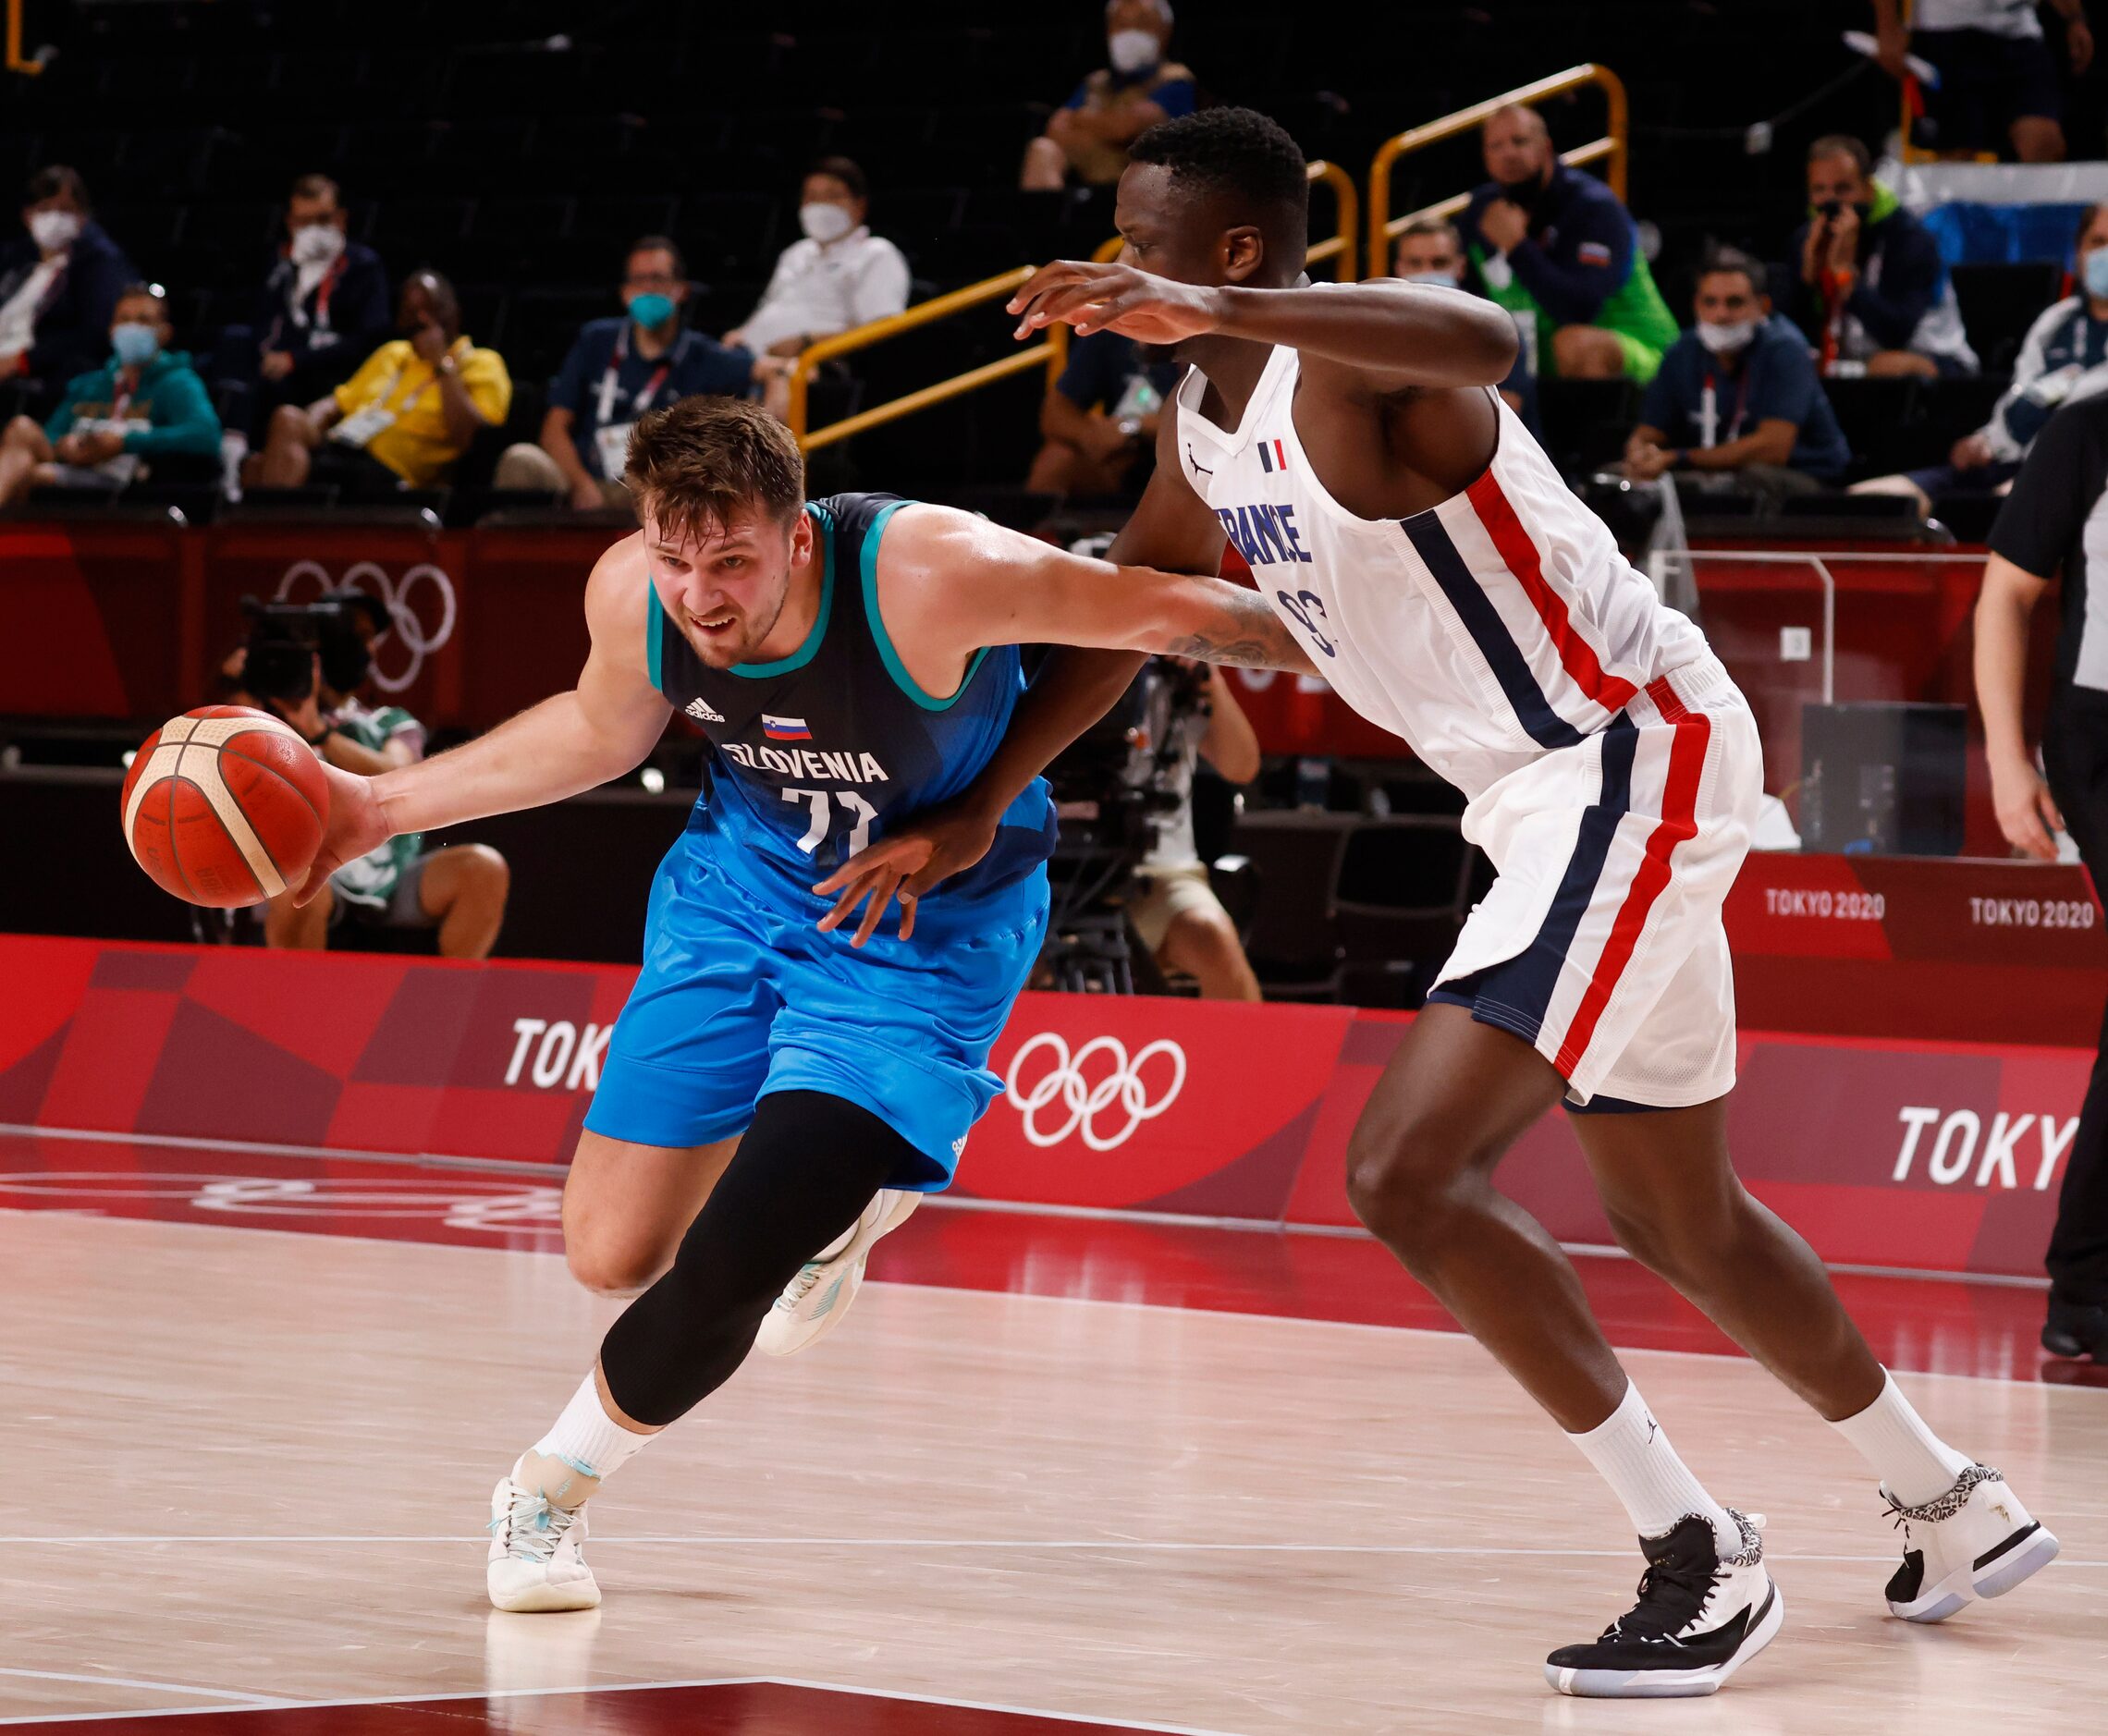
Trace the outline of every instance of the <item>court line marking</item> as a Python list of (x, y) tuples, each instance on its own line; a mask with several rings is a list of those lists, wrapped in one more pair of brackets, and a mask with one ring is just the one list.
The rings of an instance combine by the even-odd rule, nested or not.
[[(1178, 1302), (986, 1289), (908, 1280), (867, 1278), (866, 1283), (904, 1290), (1101, 1307), (1134, 1308), (1234, 1320), (1293, 1325), (1475, 1342), (1460, 1326), (1443, 1327), (1338, 1319), (1318, 1315), (1192, 1306)], [(509, 1160), (441, 1159), (182, 1136), (141, 1135), (86, 1130), (54, 1130), (0, 1121), (0, 1137), (16, 1136), (268, 1154), (316, 1157), (368, 1157), (416, 1167), (479, 1167), (548, 1175), (558, 1166), (516, 1164)], [(60, 1211), (55, 1214), (103, 1222), (138, 1222), (227, 1232), (309, 1237), (315, 1236), (389, 1247), (423, 1247), (489, 1254), (560, 1255), (561, 1248), (507, 1246), (350, 1232), (301, 1230), (249, 1222), (207, 1223), (196, 1218)], [(1825, 1270), (1925, 1282), (1951, 1282), (1989, 1287), (2047, 1289), (2047, 1281), (1991, 1275), (1933, 1273), (1870, 1266), (1837, 1265)], [(1365, 1233), (1341, 1227), (1275, 1224), (1269, 1220), (1201, 1219), (1156, 1213), (1180, 1226), (1253, 1229), (1293, 1235), (1354, 1236)], [(950, 1209), (999, 1209), (1045, 1216), (1120, 1216), (1110, 1208), (1060, 1207), (1029, 1203), (954, 1201), (934, 1194), (927, 1200)], [(1612, 1344), (1616, 1355), (1692, 1358), (1757, 1365), (1740, 1349), (1694, 1350)], [(1905, 1377), (2046, 1387), (2055, 1384), (2027, 1375), (1906, 1368)], [(1631, 1259), (1624, 1250), (1578, 1243), (1558, 1243), (1568, 1254)], [(518, 1226), (501, 1233), (510, 1236), (559, 1237), (558, 1227)], [(0, 1217), (38, 1216), (40, 1209), (0, 1206)], [(2076, 1383), (2059, 1391), (2102, 1391)]]
[[(353, 1698), (300, 1700), (241, 1694), (244, 1704), (127, 1712), (93, 1712), (0, 1718), (0, 1725), (78, 1722), (154, 1717), (201, 1717), (218, 1712), (242, 1712), (270, 1709), (332, 1709), (375, 1705), (418, 1706), (438, 1703), (757, 1685), (767, 1685), (886, 1699), (890, 1701), (994, 1712), (1164, 1736), (1231, 1736), (1231, 1732), (1210, 1728), (1129, 1720), (1113, 1716), (1085, 1714), (795, 1678), (757, 1676), (754, 1677), (578, 1684), (574, 1686), (469, 1690), (436, 1693), (396, 1693)], [(66, 1678), (89, 1681), (119, 1680), (113, 1678)]]
[[(995, 1538), (800, 1536), (639, 1534), (627, 1535), (594, 1533), (595, 1548), (624, 1545), (691, 1547), (870, 1547), (910, 1550), (1090, 1551), (1137, 1553), (1193, 1552), (1451, 1557), (1497, 1557), (1625, 1559), (1635, 1553), (1630, 1549), (1445, 1545), (1202, 1541), (1125, 1538)], [(481, 1546), (483, 1534), (168, 1534), (18, 1535), (9, 1538), (9, 1547), (175, 1545), (399, 1546)], [(1893, 1562), (1895, 1554), (1766, 1553), (1768, 1562), (1876, 1565)], [(2087, 1560), (2060, 1556), (2059, 1566), (2081, 1569), (2108, 1569), (2108, 1559)]]
[[(144, 1679), (40, 1670), (0, 1666), (0, 1676), (27, 1678), (77, 1683), (137, 1688), (165, 1693), (254, 1703), (257, 1706), (285, 1706), (305, 1704), (300, 1701), (218, 1687), (201, 1687)], [(221, 1708), (174, 1708), (187, 1714)], [(0, 1719), (2, 1723), (28, 1720)]]
[[(116, 1132), (104, 1130), (56, 1129), (0, 1121), (0, 1134), (92, 1143), (163, 1145), (177, 1149), (279, 1155), (325, 1160), (349, 1158), (440, 1170), (459, 1168), (560, 1180), (568, 1167), (553, 1162), (487, 1158), (436, 1153), (410, 1154), (191, 1136)], [(1326, 1239), (1375, 1240), (1362, 1227), (1106, 1207), (992, 1199), (943, 1192), (925, 1196), (925, 1204), (953, 1210), (1257, 1233), (1274, 1233)], [(1864, 1264), (1826, 1264), (1826, 1270), (1854, 1276), (2048, 1290), (2048, 1278), (2002, 1274), (1948, 1273)], [(1615, 1243), (1561, 1242), (1567, 1253), (1630, 1262), (1633, 1256)]]

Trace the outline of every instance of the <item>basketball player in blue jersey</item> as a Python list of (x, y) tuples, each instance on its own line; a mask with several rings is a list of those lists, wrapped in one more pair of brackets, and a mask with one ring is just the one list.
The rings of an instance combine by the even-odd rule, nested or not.
[[(1121, 260), (1048, 265), (1018, 292), (1021, 338), (1056, 321), (1166, 347), (1189, 368), (1162, 421), (1158, 468), (1110, 557), (1138, 567), (1216, 572), (1229, 541), (1317, 668), (1354, 708), (1398, 734), (1469, 798), (1462, 825), (1499, 870), (1350, 1142), (1348, 1192), (1357, 1214), (1572, 1436), (1627, 1508), (1648, 1563), (1636, 1604), (1597, 1639), (1552, 1652), (1546, 1675), (1569, 1694), (1650, 1697), (1711, 1693), (1776, 1633), (1783, 1608), (1753, 1523), (1717, 1502), (1683, 1463), (1592, 1319), (1574, 1268), (1549, 1234), (1490, 1183), (1512, 1142), (1555, 1103), (1565, 1103), (1617, 1237), (1836, 1428), (1870, 1463), (1906, 1542), (1885, 1598), (1894, 1615), (1930, 1622), (2019, 1584), (2058, 1552), (2004, 1479), (1934, 1435), (1872, 1355), (1805, 1241), (1742, 1188), (1730, 1161), (1725, 1129), (1736, 1053), (1732, 978), (1720, 906), (1747, 849), (1761, 755), (1748, 707), (1691, 620), (1665, 607), (1493, 392), (1513, 350), (1503, 314), (1459, 291), (1391, 283), (1306, 285), (1306, 165), (1289, 135), (1252, 111), (1219, 108), (1153, 128), (1135, 141), (1118, 192)], [(915, 891), (952, 837), (909, 825), (844, 867), (852, 889), (911, 869)]]
[[(643, 971), (616, 1029), (564, 1191), (567, 1255), (580, 1278), (601, 1290), (644, 1290), (606, 1337), (597, 1363), (559, 1418), (494, 1490), (487, 1591), (505, 1610), (588, 1608), (600, 1595), (582, 1555), (584, 1501), (602, 1479), (730, 1376), (769, 1319), (773, 1351), (796, 1350), (840, 1315), (870, 1243), (951, 1176), (971, 1128), (1000, 1085), (985, 1060), (1040, 948), (1054, 821), (1041, 767), (1126, 686), (1132, 658), (1058, 654), (1028, 693), (1021, 681), (1020, 642), (1157, 649), (1231, 662), (1308, 666), (1264, 602), (1219, 580), (1119, 569), (946, 508), (862, 494), (806, 501), (802, 456), (790, 433), (758, 406), (692, 397), (638, 422), (626, 473), (644, 527), (602, 555), (585, 587), (591, 651), (577, 685), (458, 750), (369, 780), (334, 773), (328, 836), (300, 897), (389, 836), (560, 800), (631, 771), (680, 710), (711, 740), (708, 786), (651, 888)], [(883, 869), (835, 899), (815, 885), (908, 816), (937, 813), (932, 892)], [(897, 894), (912, 913), (897, 934), (880, 933), (877, 917)], [(854, 936), (840, 929), (870, 895)]]

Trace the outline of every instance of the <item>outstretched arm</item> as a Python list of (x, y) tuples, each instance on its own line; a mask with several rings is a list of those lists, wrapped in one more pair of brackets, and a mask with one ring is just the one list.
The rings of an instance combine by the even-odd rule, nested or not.
[(893, 638), (952, 664), (982, 646), (1041, 642), (1181, 655), (1213, 663), (1317, 672), (1300, 645), (1259, 593), (1217, 578), (1167, 572), (1078, 556), (957, 509), (918, 505), (901, 512), (889, 533), (882, 556), (881, 591)]
[(1361, 284), (1267, 288), (1185, 285), (1117, 263), (1060, 262), (1041, 269), (1011, 300), (1010, 311), (1020, 315), (1019, 336), (1060, 321), (1083, 333), (1109, 329), (1148, 344), (1167, 345), (1210, 334), (1296, 349), (1304, 358), (1347, 371), (1373, 393), (1393, 393), (1416, 386), (1457, 387), (1500, 385), (1514, 365), (1517, 341), (1513, 321), (1496, 305), (1458, 290), (1383, 279)]
[(396, 834), (433, 829), (482, 816), (545, 804), (594, 788), (631, 769), (649, 753), (663, 731), (672, 708), (650, 679), (647, 658), (640, 538), (631, 536), (602, 555), (588, 582), (585, 605), (592, 646), (576, 687), (546, 700), (453, 751), (368, 778), (328, 768), (332, 809), (321, 850), (295, 900), (304, 905), (332, 873)]

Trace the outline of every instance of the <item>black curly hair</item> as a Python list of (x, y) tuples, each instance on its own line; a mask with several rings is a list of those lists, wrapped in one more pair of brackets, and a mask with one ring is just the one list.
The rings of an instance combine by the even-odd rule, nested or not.
[(1274, 119), (1248, 108), (1225, 106), (1206, 109), (1151, 127), (1133, 141), (1129, 153), (1131, 163), (1159, 165), (1170, 171), (1175, 185), (1229, 198), (1242, 209), (1274, 219), (1275, 238), (1301, 240), (1307, 233), (1308, 189), (1305, 156), (1290, 134)]

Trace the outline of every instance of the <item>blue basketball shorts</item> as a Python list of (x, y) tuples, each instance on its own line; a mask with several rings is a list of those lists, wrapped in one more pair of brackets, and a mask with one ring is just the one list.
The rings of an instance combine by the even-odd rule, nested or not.
[(929, 1192), (949, 1186), (970, 1130), (1002, 1087), (986, 1060), (1038, 954), (1048, 922), (1045, 870), (966, 909), (944, 910), (941, 899), (925, 900), (912, 942), (897, 939), (897, 907), (863, 950), (850, 947), (849, 927), (825, 934), (815, 928), (816, 900), (797, 911), (722, 865), (706, 836), (690, 832), (672, 848), (656, 875), (647, 913), (643, 971), (618, 1021), (584, 1128), (612, 1140), (676, 1148), (715, 1143), (742, 1131), (762, 1094), (789, 1089), (822, 1092), (862, 1106), (896, 1129), (920, 1155), (920, 1163), (888, 1185)]

